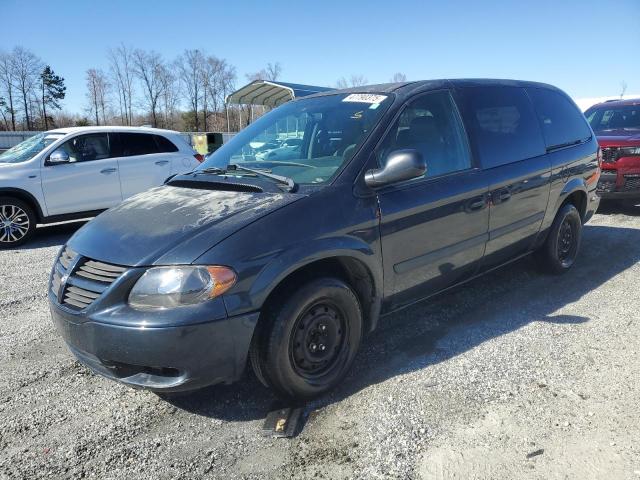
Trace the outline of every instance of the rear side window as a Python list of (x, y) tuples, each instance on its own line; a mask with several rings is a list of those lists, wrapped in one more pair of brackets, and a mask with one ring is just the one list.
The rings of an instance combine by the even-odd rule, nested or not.
[(160, 152), (158, 145), (154, 139), (154, 135), (149, 134), (121, 132), (119, 134), (120, 139), (121, 153), (122, 157), (130, 156), (151, 154)]
[(536, 116), (530, 101), (524, 89), (519, 87), (470, 87), (461, 89), (464, 115), (472, 139), (478, 152), (483, 167), (490, 168), (538, 156), (545, 153), (545, 145)]
[(543, 88), (530, 88), (526, 90), (532, 101), (540, 122), (547, 148), (551, 149), (578, 143), (588, 140), (591, 136), (591, 132), (581, 112), (563, 95), (555, 91)]
[(174, 145), (172, 141), (163, 136), (159, 135), (153, 135), (156, 142), (161, 153), (166, 153), (177, 152), (179, 149)]

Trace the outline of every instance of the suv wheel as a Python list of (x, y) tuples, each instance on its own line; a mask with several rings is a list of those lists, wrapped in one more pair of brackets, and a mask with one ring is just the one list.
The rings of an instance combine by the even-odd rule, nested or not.
[(545, 243), (537, 253), (543, 267), (551, 273), (557, 274), (561, 274), (569, 270), (574, 263), (580, 246), (582, 233), (582, 221), (580, 215), (574, 205), (570, 204), (566, 204), (560, 209), (555, 218)]
[(23, 201), (6, 197), (0, 197), (0, 248), (11, 248), (23, 244), (29, 239), (34, 232), (36, 227), (36, 219), (33, 211), (31, 207)]
[(251, 363), (257, 377), (279, 396), (288, 399), (308, 400), (323, 394), (336, 386), (345, 376), (352, 364), (360, 343), (362, 332), (362, 314), (358, 299), (347, 284), (337, 278), (320, 278), (304, 285), (277, 306), (267, 311), (261, 327), (256, 331), (250, 354)]

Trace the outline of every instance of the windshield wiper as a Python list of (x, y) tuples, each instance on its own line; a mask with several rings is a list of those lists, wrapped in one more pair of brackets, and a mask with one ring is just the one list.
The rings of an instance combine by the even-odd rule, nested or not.
[(249, 172), (266, 177), (276, 181), (281, 184), (286, 186), (289, 192), (296, 191), (297, 185), (294, 180), (288, 177), (274, 174), (266, 172), (262, 170), (254, 169), (242, 166), (235, 164), (228, 165), (227, 174), (231, 170), (240, 170)]

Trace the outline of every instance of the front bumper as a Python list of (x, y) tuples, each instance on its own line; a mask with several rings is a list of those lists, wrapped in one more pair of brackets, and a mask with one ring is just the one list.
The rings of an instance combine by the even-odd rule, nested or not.
[(597, 194), (603, 199), (632, 199), (636, 198), (640, 199), (640, 173), (618, 170), (602, 170), (600, 178), (597, 187)]
[(49, 297), (51, 314), (57, 329), (74, 355), (84, 364), (96, 373), (133, 387), (165, 392), (193, 390), (217, 383), (229, 383), (238, 379), (243, 373), (251, 339), (260, 312), (195, 324), (182, 324), (148, 327), (144, 325), (136, 326), (102, 322), (81, 313), (71, 312), (58, 304), (50, 292)]

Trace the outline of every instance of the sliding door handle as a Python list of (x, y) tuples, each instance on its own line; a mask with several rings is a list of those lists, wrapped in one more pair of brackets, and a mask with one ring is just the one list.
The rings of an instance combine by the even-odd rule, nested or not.
[(115, 168), (106, 168), (102, 170), (99, 172), (102, 174), (109, 174), (117, 172), (117, 169)]
[(467, 203), (467, 208), (465, 209), (469, 212), (477, 211), (481, 210), (485, 208), (487, 204), (487, 198), (484, 194), (483, 196), (472, 199)]

